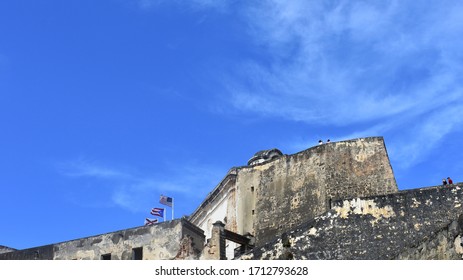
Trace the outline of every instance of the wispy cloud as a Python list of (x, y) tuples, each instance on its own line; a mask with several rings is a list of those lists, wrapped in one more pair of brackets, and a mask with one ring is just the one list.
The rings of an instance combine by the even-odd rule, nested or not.
[(242, 63), (226, 82), (231, 102), (235, 110), (319, 125), (342, 127), (369, 126), (362, 131), (352, 131), (350, 135), (393, 135), (395, 143), (405, 143), (411, 139), (422, 139), (396, 149), (399, 157), (407, 158), (410, 164), (417, 162), (447, 134), (459, 128), (460, 119), (448, 113), (439, 114), (443, 108), (460, 108), (463, 104), (463, 82), (461, 78), (463, 63), (463, 22), (458, 15), (463, 13), (463, 4), (452, 1), (431, 1), (424, 5), (415, 2), (393, 1), (368, 2), (348, 1), (290, 1), (268, 0), (252, 5), (246, 12), (250, 32), (265, 56), (266, 61), (249, 60)]
[[(463, 3), (455, 1), (429, 1), (425, 4), (411, 1), (347, 1), (262, 0), (234, 6), (235, 1), (194, 0), (187, 3), (188, 8), (222, 10), (233, 7), (233, 12), (241, 16), (254, 47), (260, 51), (260, 57), (243, 58), (222, 81), (223, 88), (219, 90), (223, 105), (216, 112), (227, 113), (245, 113), (260, 117), (277, 118), (306, 123), (310, 125), (339, 128), (343, 128), (343, 135), (337, 135), (338, 139), (376, 135), (388, 135), (388, 148), (396, 159), (405, 159), (404, 167), (418, 163), (450, 133), (460, 130), (459, 119), (450, 114), (438, 114), (442, 108), (460, 108), (463, 104), (463, 82), (461, 76), (463, 72), (463, 27)], [(138, 0), (143, 7), (149, 8), (168, 3), (185, 5), (183, 1)], [(306, 147), (302, 140), (299, 146)]]
[[(463, 108), (463, 104), (459, 104), (455, 106), (452, 105), (445, 109), (445, 112), (438, 110), (429, 114), (418, 120), (416, 124), (403, 130), (404, 132), (402, 136), (394, 139), (391, 144), (391, 154), (394, 155), (394, 159), (399, 163), (399, 167), (403, 168), (407, 168), (422, 161), (446, 136), (453, 132), (460, 131), (463, 124), (463, 118), (461, 118), (460, 113)], [(446, 114), (446, 117), (442, 118), (442, 114)]]
[(79, 159), (71, 161), (63, 162), (57, 165), (58, 168), (62, 174), (67, 176), (74, 177), (88, 177), (108, 179), (112, 180), (121, 179), (133, 179), (132, 175), (122, 171), (113, 169), (103, 166), (95, 161), (83, 158), (79, 158)]
[[(269, 48), (268, 58), (272, 61), (271, 67), (255, 62), (243, 63), (244, 75), (235, 80), (233, 102), (237, 108), (263, 113), (271, 113), (294, 120), (342, 125), (385, 118), (413, 110), (427, 111), (452, 100), (440, 98), (450, 87), (454, 87), (457, 78), (447, 62), (441, 59), (451, 52), (443, 45), (437, 42), (447, 38), (441, 38), (443, 32), (437, 32), (434, 20), (438, 15), (434, 15), (433, 6), (415, 16), (413, 20), (404, 17), (415, 7), (403, 7), (393, 3), (385, 4), (361, 4), (344, 1), (331, 2), (336, 4), (328, 5), (321, 2), (293, 1), (263, 1), (269, 5), (262, 4), (252, 10), (250, 23), (257, 27), (253, 35)], [(449, 7), (439, 15), (443, 18), (455, 7)], [(454, 100), (462, 96), (460, 91), (450, 98)], [(461, 45), (462, 39), (453, 38), (454, 43)], [(411, 46), (399, 50), (400, 45)], [(419, 25), (408, 29), (409, 24)], [(243, 84), (244, 77), (250, 77)]]
[(167, 163), (167, 171), (162, 174), (156, 174), (155, 172), (148, 174), (136, 171), (131, 167), (129, 172), (126, 168), (117, 168), (86, 159), (79, 159), (58, 164), (58, 171), (64, 176), (80, 182), (84, 182), (87, 187), (92, 186), (92, 192), (99, 192), (102, 196), (110, 199), (110, 203), (102, 200), (101, 205), (115, 205), (134, 212), (144, 211), (156, 201), (160, 194), (165, 194), (179, 198), (194, 198), (199, 199), (205, 196), (209, 190), (213, 188), (224, 175), (224, 171), (216, 167), (195, 164), (179, 166), (171, 165), (171, 169)]

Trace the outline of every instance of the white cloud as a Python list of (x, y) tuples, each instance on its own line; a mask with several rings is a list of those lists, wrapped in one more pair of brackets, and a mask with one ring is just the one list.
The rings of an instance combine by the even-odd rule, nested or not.
[(391, 150), (395, 160), (399, 163), (401, 168), (407, 168), (422, 161), (447, 135), (453, 132), (461, 131), (463, 123), (463, 118), (461, 118), (461, 110), (463, 110), (463, 102), (461, 102), (444, 108), (444, 110), (437, 110), (419, 119), (415, 125), (403, 130), (404, 134), (396, 138), (391, 144)]
[[(166, 171), (162, 174), (146, 174), (135, 171), (131, 168), (116, 168), (82, 158), (77, 160), (65, 162), (58, 165), (59, 171), (63, 175), (79, 182), (84, 182), (85, 188), (91, 188), (92, 193), (98, 191), (102, 197), (109, 198), (114, 205), (121, 207), (134, 212), (146, 211), (146, 208), (156, 202), (160, 194), (164, 194), (175, 197), (186, 197), (198, 199), (202, 198), (218, 183), (225, 172), (217, 167), (195, 164), (194, 163), (181, 166), (170, 165), (166, 164)], [(99, 205), (108, 206), (108, 201), (101, 201)], [(89, 203), (89, 201), (85, 201), (85, 205), (95, 205), (95, 203)], [(79, 192), (84, 191), (80, 188)]]
[[(415, 45), (431, 35), (426, 32), (427, 24), (422, 24), (421, 29), (416, 27), (414, 33), (403, 36), (400, 31), (408, 32), (406, 22), (396, 22), (394, 16), (405, 13), (394, 4), (385, 7), (368, 4), (350, 4), (340, 1), (338, 5), (331, 7), (298, 1), (285, 2), (273, 1), (273, 5), (266, 5), (262, 8), (253, 10), (251, 23), (259, 27), (253, 35), (271, 47), (269, 57), (272, 61), (272, 67), (263, 66), (257, 62), (243, 65), (245, 73), (233, 88), (237, 87), (233, 101), (236, 107), (261, 112), (266, 110), (261, 104), (281, 108), (277, 113), (290, 119), (345, 124), (393, 115), (417, 107), (416, 101), (433, 99), (442, 93), (428, 90), (423, 94), (422, 90), (435, 85), (450, 85), (456, 77), (444, 72), (445, 66), (439, 56), (447, 50), (438, 44), (432, 45), (421, 45), (398, 54), (396, 49), (391, 50), (383, 45), (395, 45), (398, 39), (404, 44)], [(290, 57), (282, 61), (273, 57), (286, 56), (285, 47), (291, 44), (299, 46), (297, 51)], [(324, 15), (343, 10), (346, 14), (343, 20), (334, 20)], [(248, 80), (251, 86), (241, 87), (243, 76), (260, 77)], [(341, 117), (337, 119), (332, 118), (331, 110), (336, 110)], [(426, 22), (427, 15), (422, 15), (422, 20)]]
[(131, 179), (132, 175), (122, 171), (109, 168), (102, 165), (91, 160), (84, 158), (78, 158), (80, 159), (60, 163), (57, 167), (63, 175), (73, 177), (88, 177), (108, 179)]
[[(219, 90), (225, 103), (232, 105), (233, 113), (243, 113), (272, 118), (282, 118), (318, 126), (343, 127), (345, 136), (358, 137), (387, 134), (397, 158), (406, 159), (409, 165), (417, 163), (431, 150), (439, 144), (445, 135), (459, 129), (459, 120), (439, 113), (439, 109), (452, 106), (459, 107), (463, 98), (463, 84), (460, 76), (463, 71), (463, 19), (463, 4), (456, 1), (429, 1), (425, 3), (409, 1), (347, 1), (264, 0), (241, 5), (235, 12), (240, 14), (247, 24), (249, 37), (253, 39), (255, 48), (262, 52), (259, 58), (243, 59), (223, 82), (226, 94)], [(187, 2), (190, 8), (210, 8), (220, 11), (232, 7), (233, 1), (196, 0)], [(146, 7), (153, 7), (167, 2), (159, 0), (139, 0)], [(178, 5), (186, 2), (174, 0), (169, 2)], [(436, 128), (440, 128), (438, 136), (434, 135)], [(226, 112), (227, 106), (222, 106), (221, 112)], [(369, 127), (364, 130), (357, 127)]]
[[(353, 131), (350, 135), (366, 136), (392, 134), (394, 143), (407, 143), (397, 146), (396, 152), (411, 165), (419, 161), (442, 140), (445, 135), (459, 128), (459, 118), (437, 113), (442, 108), (459, 107), (463, 98), (463, 83), (461, 79), (463, 56), (463, 21), (460, 16), (463, 12), (463, 5), (454, 1), (428, 1), (425, 6), (421, 3), (397, 1), (364, 2), (354, 1), (289, 1), (269, 0), (260, 2), (247, 10), (247, 18), (252, 36), (267, 58), (265, 62), (255, 60), (242, 63), (236, 70), (237, 74), (226, 80), (232, 106), (239, 111), (326, 126), (348, 127), (369, 126), (366, 130)], [(412, 128), (403, 132), (404, 127)], [(418, 139), (411, 142), (406, 139)]]

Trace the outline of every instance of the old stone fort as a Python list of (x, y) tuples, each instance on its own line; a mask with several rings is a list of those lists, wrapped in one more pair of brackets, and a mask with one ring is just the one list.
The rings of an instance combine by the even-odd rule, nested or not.
[(0, 260), (23, 260), (44, 259), (53, 260), (72, 259), (95, 260), (162, 259), (166, 260), (185, 259), (299, 259), (347, 259), (351, 260), (364, 259), (463, 259), (463, 203), (462, 183), (399, 191), (382, 137), (369, 137), (318, 145), (292, 155), (287, 155), (276, 149), (267, 150), (256, 153), (245, 166), (231, 168), (223, 178), (191, 215), (180, 219), (52, 244), (20, 250), (0, 245)]

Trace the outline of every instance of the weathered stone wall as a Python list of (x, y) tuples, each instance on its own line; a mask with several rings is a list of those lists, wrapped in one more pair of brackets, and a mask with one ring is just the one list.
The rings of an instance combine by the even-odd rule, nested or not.
[(43, 246), (37, 247), (20, 250), (12, 251), (0, 254), (0, 260), (52, 260), (53, 258), (53, 245), (47, 245)]
[[(204, 231), (207, 239), (211, 238), (212, 229), (215, 222), (220, 221), (226, 224), (226, 229), (234, 232), (238, 232), (237, 225), (238, 225), (237, 216), (236, 172), (236, 168), (232, 168), (225, 177), (204, 200), (191, 216), (189, 220)], [(233, 258), (236, 245), (230, 242), (227, 247), (227, 254), (228, 258)]]
[(0, 259), (45, 259), (68, 260), (74, 259), (81, 260), (99, 260), (104, 255), (110, 254), (112, 260), (127, 260), (132, 259), (132, 249), (143, 247), (143, 259), (156, 259), (160, 260), (165, 259), (197, 259), (202, 251), (204, 240), (204, 236), (203, 231), (184, 219), (179, 219), (148, 226), (138, 227), (95, 236), (78, 239), (40, 247), (0, 254)]
[[(338, 199), (372, 195), (378, 195), (397, 192), (398, 190), (383, 140), (379, 136), (325, 144), (317, 146), (293, 155), (281, 157), (271, 162), (253, 167), (240, 169), (237, 175), (237, 185), (247, 197), (254, 195), (254, 215), (247, 213), (252, 220), (252, 228), (243, 226), (243, 230), (255, 234), (257, 244), (263, 244), (285, 231), (326, 211), (330, 206), (331, 201)], [(254, 193), (244, 193), (249, 187), (254, 187)], [(240, 196), (239, 203), (249, 203), (249, 198), (242, 200)], [(250, 207), (242, 205), (242, 209)], [(284, 217), (285, 223), (280, 221)]]
[(305, 151), (303, 157), (307, 157), (315, 159), (320, 158), (319, 165), (312, 167), (315, 173), (324, 174), (317, 180), (326, 191), (328, 198), (334, 200), (356, 197), (365, 196), (379, 195), (398, 192), (398, 189), (389, 159), (383, 138), (381, 137), (369, 137), (321, 145), (316, 147), (312, 150)]
[(236, 230), (236, 194), (236, 169), (232, 168), (225, 177), (213, 190), (205, 199), (189, 218), (188, 220), (205, 231), (206, 238), (210, 238), (213, 224), (217, 221), (221, 221), (227, 224), (229, 230)]
[[(279, 238), (259, 248), (254, 249), (252, 253), (242, 257), (246, 259), (375, 259), (390, 259), (411, 257), (418, 260), (420, 254), (425, 258), (461, 257), (461, 249), (458, 245), (461, 228), (451, 224), (455, 221), (461, 220), (463, 196), (462, 190), (463, 184), (458, 184), (445, 187), (435, 187), (405, 191), (394, 194), (373, 197), (357, 198), (336, 202), (331, 210), (302, 225)], [(447, 244), (445, 248), (441, 239), (449, 225), (452, 229), (450, 236), (447, 229)], [(454, 250), (445, 254), (438, 254), (432, 250), (432, 246), (443, 248), (438, 250)], [(412, 249), (421, 247), (427, 250)]]
[[(264, 244), (278, 235), (305, 221), (313, 218), (329, 209), (331, 201), (341, 198), (345, 198), (392, 193), (398, 190), (382, 137), (372, 137), (332, 143), (316, 146), (296, 154), (282, 156), (264, 163), (248, 166), (233, 168), (222, 181), (191, 216), (189, 220), (204, 230), (209, 239), (213, 222), (220, 221), (225, 223), (226, 229), (243, 235), (249, 233), (255, 236), (257, 245)], [(284, 216), (285, 222), (280, 222)]]
[(397, 256), (396, 259), (419, 260), (463, 260), (463, 215), (460, 215), (459, 221), (453, 221), (449, 226), (438, 232), (424, 239), (422, 243), (415, 247), (409, 248)]
[[(245, 222), (243, 225), (243, 234), (249, 232), (256, 237), (256, 244), (263, 244), (268, 240), (300, 223), (326, 211), (325, 201), (326, 201), (325, 193), (314, 180), (309, 179), (314, 175), (309, 173), (309, 169), (299, 165), (299, 160), (286, 156), (272, 162), (254, 167), (240, 170), (237, 180), (237, 183), (242, 193), (248, 192), (243, 200), (239, 200), (239, 208)], [(244, 209), (249, 209), (246, 214)], [(248, 201), (254, 201), (250, 204)]]
[(8, 252), (16, 251), (17, 250), (9, 247), (8, 247), (0, 245), (0, 254)]
[[(176, 255), (176, 259), (198, 259), (201, 254), (204, 247), (205, 239), (204, 231), (187, 220), (182, 218), (182, 235), (181, 246), (185, 247), (180, 249), (179, 253)], [(188, 253), (186, 252), (187, 248), (189, 251)]]

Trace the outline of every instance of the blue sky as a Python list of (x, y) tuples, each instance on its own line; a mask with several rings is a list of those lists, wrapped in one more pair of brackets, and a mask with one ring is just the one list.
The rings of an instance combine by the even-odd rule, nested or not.
[(19, 249), (48, 244), (142, 225), (152, 207), (159, 207), (159, 194), (175, 198), (175, 217), (190, 214), (233, 166), (242, 166), (257, 151), (276, 147), (290, 155), (315, 145), (319, 139), (336, 141), (369, 136), (384, 136), (399, 189), (438, 185), (443, 177), (451, 176), (455, 181), (462, 182), (463, 108), (463, 3), (459, 1), (294, 1), (162, 0), (7, 0), (0, 2), (0, 164), (0, 244)]

